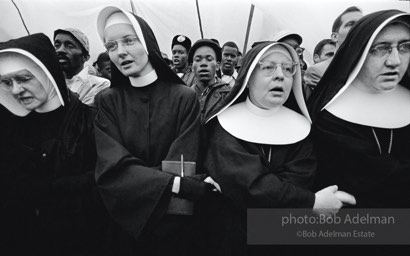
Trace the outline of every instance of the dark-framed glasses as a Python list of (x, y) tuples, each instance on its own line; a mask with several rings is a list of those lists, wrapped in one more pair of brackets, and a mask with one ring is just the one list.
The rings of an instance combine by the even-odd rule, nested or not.
[(128, 36), (117, 40), (114, 40), (106, 42), (104, 45), (107, 50), (107, 51), (112, 52), (118, 49), (118, 43), (120, 43), (124, 46), (130, 46), (135, 44), (139, 40), (137, 36)]
[(383, 57), (392, 52), (393, 48), (397, 48), (399, 54), (406, 54), (410, 53), (410, 41), (406, 41), (399, 44), (395, 45), (384, 43), (379, 44), (374, 46), (370, 48), (370, 53), (376, 56)]
[(280, 66), (284, 76), (289, 77), (293, 76), (296, 72), (296, 68), (299, 63), (277, 63), (270, 61), (264, 61), (258, 63), (263, 76), (268, 77), (274, 74), (277, 69), (278, 66)]

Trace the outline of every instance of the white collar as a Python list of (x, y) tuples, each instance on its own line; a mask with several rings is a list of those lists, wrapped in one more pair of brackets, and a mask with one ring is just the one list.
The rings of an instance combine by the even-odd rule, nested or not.
[(79, 73), (75, 75), (70, 79), (66, 79), (66, 83), (69, 84), (74, 82), (78, 80), (83, 81), (89, 80), (88, 79), (89, 72), (88, 74), (89, 69), (86, 65)]
[(302, 140), (307, 137), (310, 132), (310, 123), (308, 119), (292, 110), (283, 106), (278, 109), (270, 110), (262, 109), (256, 106), (247, 97), (246, 101), (231, 106), (217, 116), (220, 123), (223, 128), (234, 137), (250, 142), (263, 144), (278, 145), (283, 145), (292, 144)]
[(129, 77), (130, 82), (133, 87), (144, 87), (152, 83), (158, 79), (158, 77), (156, 71), (153, 69), (151, 72), (143, 76), (137, 77)]
[(354, 123), (368, 126), (391, 129), (403, 127), (410, 124), (410, 91), (403, 86), (399, 85), (393, 90), (385, 92), (373, 93), (364, 90), (353, 84), (351, 84), (346, 90), (329, 105), (325, 107), (332, 114), (344, 120)]
[(234, 68), (234, 71), (232, 75), (229, 75), (225, 74), (221, 71), (222, 72), (222, 76), (231, 77), (233, 77), (235, 80), (237, 78), (238, 74), (236, 70)]

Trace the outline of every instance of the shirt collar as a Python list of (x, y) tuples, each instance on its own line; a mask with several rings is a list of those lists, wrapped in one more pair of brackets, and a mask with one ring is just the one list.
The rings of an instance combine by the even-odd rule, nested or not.
[(139, 77), (129, 77), (131, 85), (134, 87), (144, 87), (152, 83), (158, 79), (158, 78), (157, 74), (154, 68), (151, 72), (143, 76)]

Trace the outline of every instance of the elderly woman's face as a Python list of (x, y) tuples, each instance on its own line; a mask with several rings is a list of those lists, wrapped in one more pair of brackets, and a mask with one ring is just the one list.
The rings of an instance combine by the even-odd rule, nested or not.
[(117, 24), (111, 26), (107, 28), (104, 35), (105, 37), (105, 43), (109, 42), (113, 42), (117, 45), (113, 49), (108, 49), (108, 53), (111, 60), (115, 65), (119, 69), (123, 75), (127, 76), (136, 77), (145, 75), (152, 71), (152, 67), (149, 62), (148, 56), (143, 46), (137, 37), (135, 32), (132, 26), (124, 24)]
[(264, 109), (270, 109), (284, 104), (289, 96), (293, 82), (293, 74), (289, 74), (289, 68), (291, 67), (295, 68), (291, 59), (290, 56), (279, 52), (274, 52), (262, 59), (256, 67), (249, 81), (249, 97), (252, 103), (257, 106)]
[[(402, 44), (410, 42), (410, 30), (404, 24), (392, 24), (383, 28), (376, 38), (357, 77), (357, 79), (360, 83), (377, 91), (388, 91), (394, 89), (398, 84), (407, 70), (410, 60), (410, 53), (400, 52), (400, 48), (405, 48)], [(390, 49), (391, 51), (387, 51), (384, 49)]]
[(24, 108), (30, 111), (38, 108), (48, 101), (48, 95), (43, 86), (39, 81), (30, 71), (24, 69), (6, 74), (1, 74), (0, 79), (0, 85), (2, 89), (6, 90), (11, 92), (12, 94)]

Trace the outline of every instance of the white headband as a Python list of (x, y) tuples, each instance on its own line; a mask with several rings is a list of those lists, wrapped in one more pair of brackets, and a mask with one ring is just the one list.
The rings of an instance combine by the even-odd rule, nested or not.
[(105, 30), (109, 27), (113, 25), (120, 24), (125, 24), (132, 25), (130, 21), (127, 16), (123, 13), (121, 12), (118, 12), (114, 13), (107, 18), (104, 29)]

